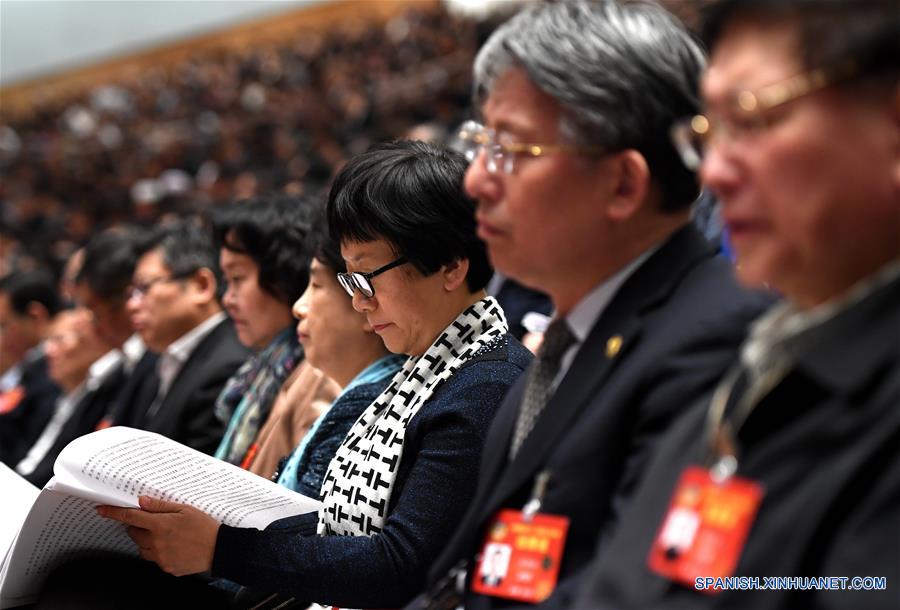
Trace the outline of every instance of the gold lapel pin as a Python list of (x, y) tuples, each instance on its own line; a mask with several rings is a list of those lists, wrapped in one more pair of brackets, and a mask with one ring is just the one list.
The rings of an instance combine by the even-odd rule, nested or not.
[(622, 346), (623, 340), (621, 335), (614, 335), (607, 340), (606, 347), (606, 354), (607, 358), (612, 358), (616, 356), (620, 350)]

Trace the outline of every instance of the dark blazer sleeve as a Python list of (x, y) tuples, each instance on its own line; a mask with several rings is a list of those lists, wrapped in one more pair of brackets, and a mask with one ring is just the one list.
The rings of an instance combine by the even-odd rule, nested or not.
[[(477, 471), (485, 432), (495, 411), (512, 382), (523, 371), (525, 358), (519, 362), (483, 362), (464, 368), (443, 386), (410, 422), (400, 468), (391, 501), (392, 510), (380, 535), (369, 537), (315, 537), (270, 530), (265, 531), (220, 527), (212, 572), (245, 585), (290, 594), (301, 599), (348, 607), (399, 607), (423, 588), (428, 566), (451, 535), (475, 491)], [(516, 349), (524, 351), (515, 341)]]

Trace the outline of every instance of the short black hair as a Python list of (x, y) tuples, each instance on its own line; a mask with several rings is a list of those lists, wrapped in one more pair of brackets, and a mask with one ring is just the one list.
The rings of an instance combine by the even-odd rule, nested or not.
[(475, 203), (463, 190), (463, 178), (468, 164), (461, 154), (420, 141), (398, 140), (376, 145), (366, 152), (351, 159), (335, 178), (327, 200), (327, 214), (330, 233), (341, 243), (348, 241), (366, 242), (384, 239), (424, 275), (429, 275), (455, 260), (466, 259), (470, 262), (466, 280), (469, 291), (474, 292), (485, 287), (492, 274), (485, 246), (476, 236)]
[(85, 283), (95, 295), (103, 299), (112, 300), (125, 298), (138, 258), (136, 243), (138, 236), (138, 229), (133, 227), (108, 229), (91, 239), (84, 248), (84, 258), (80, 269), (75, 278), (77, 284)]
[(156, 229), (137, 240), (136, 249), (138, 259), (150, 252), (158, 249), (162, 253), (163, 262), (174, 278), (187, 278), (203, 268), (212, 270), (218, 284), (217, 291), (221, 295), (222, 287), (221, 273), (217, 261), (217, 253), (214, 248), (209, 230), (193, 220), (180, 220)]
[(329, 228), (324, 206), (315, 213), (309, 238), (312, 254), (315, 259), (336, 273), (347, 271), (346, 264), (341, 254), (340, 241), (334, 238)]
[(310, 251), (308, 241), (311, 214), (314, 203), (310, 200), (286, 195), (272, 195), (236, 201), (215, 210), (211, 215), (211, 221), (213, 240), (217, 250), (224, 248), (250, 257), (258, 265), (258, 281), (260, 288), (290, 307), (305, 291), (309, 278)]
[(6, 294), (9, 300), (11, 309), (20, 316), (26, 314), (29, 304), (37, 303), (43, 306), (51, 317), (56, 315), (63, 307), (63, 301), (58, 291), (56, 279), (51, 272), (41, 269), (24, 271), (16, 271), (9, 274), (0, 279), (0, 293)]
[(900, 73), (900, 11), (896, 0), (720, 0), (708, 6), (704, 13), (701, 35), (707, 47), (712, 50), (720, 39), (726, 27), (738, 19), (751, 18), (778, 20), (794, 20), (797, 24), (799, 39), (798, 55), (806, 69), (824, 68), (845, 60), (854, 60), (858, 67), (858, 78), (882, 79), (895, 87)]

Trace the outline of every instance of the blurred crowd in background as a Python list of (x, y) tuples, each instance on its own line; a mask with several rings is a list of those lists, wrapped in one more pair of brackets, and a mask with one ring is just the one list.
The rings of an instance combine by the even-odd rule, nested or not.
[(0, 122), (0, 198), (3, 207), (0, 216), (0, 274), (47, 265), (58, 273), (64, 260), (99, 229), (125, 220), (149, 225), (174, 216), (189, 215), (225, 201), (275, 190), (296, 194), (318, 194), (345, 159), (366, 149), (374, 142), (403, 135), (420, 124), (424, 130), (411, 134), (439, 139), (464, 117), (469, 100), (470, 66), (478, 46), (479, 26), (475, 21), (424, 8), (410, 10), (382, 24), (348, 23), (329, 32), (305, 32), (290, 44), (265, 43), (252, 50), (205, 52), (180, 63), (142, 72), (138, 77), (97, 87), (75, 99), (59, 99), (36, 107), (30, 116)]
[[(515, 7), (514, 2), (491, 15), (475, 17), (448, 11), (445, 5), (423, 3), (380, 24), (363, 19), (345, 20), (330, 30), (305, 30), (289, 41), (263, 41), (247, 49), (200, 50), (184, 61), (123, 73), (121, 80), (100, 84), (80, 95), (38, 99), (27, 114), (12, 116), (0, 108), (0, 274), (46, 266), (59, 276), (64, 261), (96, 231), (124, 221), (145, 225), (200, 212), (209, 206), (273, 191), (319, 196), (343, 161), (377, 142), (401, 136), (443, 142), (471, 112), (471, 63), (480, 44)], [(692, 26), (704, 2), (671, 1), (662, 3)]]

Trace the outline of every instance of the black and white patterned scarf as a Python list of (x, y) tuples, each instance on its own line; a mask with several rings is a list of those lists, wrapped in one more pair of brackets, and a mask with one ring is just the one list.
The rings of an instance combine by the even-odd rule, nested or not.
[(319, 512), (318, 534), (323, 535), (358, 535), (369, 536), (380, 532), (386, 519), (395, 477), (402, 456), (405, 432), (409, 422), (440, 386), (471, 358), (490, 348), (508, 332), (508, 326), (503, 311), (495, 299), (488, 297), (475, 303), (461, 314), (441, 334), (421, 357), (408, 359), (386, 389), (362, 414), (350, 430), (330, 463), (322, 485), (323, 508)]

